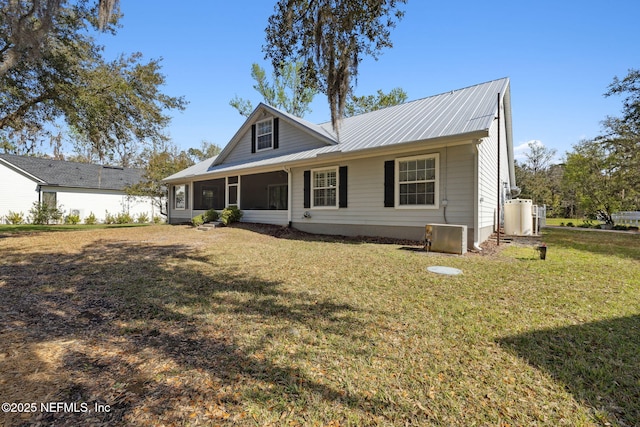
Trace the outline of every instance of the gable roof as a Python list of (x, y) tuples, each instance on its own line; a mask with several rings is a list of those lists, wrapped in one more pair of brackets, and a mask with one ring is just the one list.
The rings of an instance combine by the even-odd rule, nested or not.
[(293, 126), (328, 145), (333, 145), (338, 143), (336, 136), (332, 129), (328, 129), (323, 126), (314, 124), (305, 120), (266, 104), (260, 103), (224, 148), (213, 162), (214, 165), (221, 164), (240, 141), (245, 133), (248, 132), (252, 125), (260, 120), (260, 116), (264, 114), (268, 114), (285, 120)]
[(33, 157), (4, 154), (0, 154), (0, 164), (4, 164), (28, 176), (43, 185), (78, 188), (116, 190), (123, 190), (127, 186), (138, 182), (142, 179), (143, 170), (64, 161)]
[[(498, 93), (505, 106), (507, 134), (507, 146), (510, 147), (512, 140), (510, 109), (510, 78), (503, 78), (456, 90), (359, 115), (343, 119), (340, 126), (339, 139), (329, 122), (316, 125), (267, 105), (260, 104), (222, 151), (217, 158), (198, 164), (197, 175), (220, 172), (231, 172), (236, 170), (292, 163), (334, 153), (341, 154), (440, 138), (463, 137), (470, 139), (478, 139), (486, 137), (498, 110)], [(226, 163), (223, 161), (263, 111), (288, 121), (291, 124), (324, 141), (326, 146), (303, 151), (270, 157), (248, 162)], [(170, 181), (193, 176), (196, 171), (195, 166), (164, 179)]]

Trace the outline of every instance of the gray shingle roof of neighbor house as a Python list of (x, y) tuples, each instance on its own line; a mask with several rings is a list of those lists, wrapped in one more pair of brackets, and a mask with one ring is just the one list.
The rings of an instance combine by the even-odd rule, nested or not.
[[(348, 118), (342, 119), (338, 137), (329, 122), (316, 125), (265, 104), (260, 104), (218, 156), (214, 157), (168, 177), (163, 181), (172, 181), (206, 173), (225, 172), (249, 168), (291, 163), (333, 153), (343, 154), (419, 141), (423, 141), (463, 135), (480, 138), (486, 135), (497, 114), (499, 93), (506, 107), (510, 107), (510, 78), (503, 78), (461, 89), (455, 90)], [(322, 147), (253, 161), (234, 164), (224, 162), (225, 158), (251, 126), (254, 115), (263, 110), (287, 120), (292, 124), (324, 141), (328, 144)], [(511, 117), (506, 117), (507, 131), (507, 141), (511, 140)]]
[(4, 163), (30, 175), (44, 185), (64, 187), (111, 190), (124, 190), (126, 186), (139, 182), (142, 178), (143, 170), (64, 161), (33, 157), (4, 154), (0, 154), (0, 163)]

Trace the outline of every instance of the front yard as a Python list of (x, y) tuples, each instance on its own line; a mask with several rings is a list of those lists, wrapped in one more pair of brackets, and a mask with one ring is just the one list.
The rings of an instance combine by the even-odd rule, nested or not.
[[(489, 255), (452, 256), (426, 253), (399, 245), (313, 237), (283, 232), (279, 238), (241, 226), (200, 232), (185, 226), (164, 226), (125, 228), (0, 235), (0, 402), (14, 403), (0, 414), (0, 425), (156, 425), (568, 425), (640, 425), (640, 235), (546, 229), (547, 259), (542, 262), (532, 245), (504, 244)], [(462, 269), (460, 276), (435, 275), (425, 269), (436, 264)]]

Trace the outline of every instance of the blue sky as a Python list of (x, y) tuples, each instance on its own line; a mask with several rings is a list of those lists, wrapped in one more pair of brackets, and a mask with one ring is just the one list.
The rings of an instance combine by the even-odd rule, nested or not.
[[(595, 137), (600, 130), (600, 122), (608, 115), (620, 115), (621, 97), (602, 97), (614, 76), (624, 77), (630, 68), (640, 68), (640, 34), (636, 20), (640, 14), (640, 0), (581, 1), (576, 0), (552, 1), (546, 0), (530, 1), (496, 0), (492, 2), (464, 1), (436, 2), (420, 0), (410, 0), (403, 6), (405, 17), (392, 32), (393, 48), (385, 50), (377, 61), (367, 58), (360, 65), (355, 94), (367, 95), (401, 86), (412, 100), (504, 77), (511, 78), (514, 143), (518, 156), (529, 141), (539, 141), (547, 147), (557, 150), (558, 159), (581, 139)], [(203, 139), (224, 147), (245, 120), (228, 103), (235, 95), (252, 100), (255, 106), (262, 99), (252, 87), (254, 82), (250, 75), (251, 64), (257, 62), (270, 73), (271, 67), (263, 55), (264, 31), (276, 0), (245, 1), (173, 0), (121, 0), (122, 26), (116, 36), (100, 35), (98, 39), (109, 56), (140, 51), (148, 59), (162, 58), (162, 71), (168, 81), (163, 92), (173, 96), (184, 96), (189, 104), (184, 112), (175, 112), (168, 133), (180, 149), (198, 147)], [(330, 117), (325, 95), (319, 93), (305, 119), (315, 123), (327, 122)]]

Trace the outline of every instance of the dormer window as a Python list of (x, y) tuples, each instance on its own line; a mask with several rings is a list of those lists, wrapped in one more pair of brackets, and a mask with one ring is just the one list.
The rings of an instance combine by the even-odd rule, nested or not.
[(271, 118), (259, 121), (251, 125), (251, 153), (254, 153), (274, 149), (274, 150), (279, 148), (278, 140), (279, 136), (279, 120), (276, 116)]
[(257, 151), (275, 148), (273, 146), (273, 119), (268, 119), (256, 123), (256, 147)]

